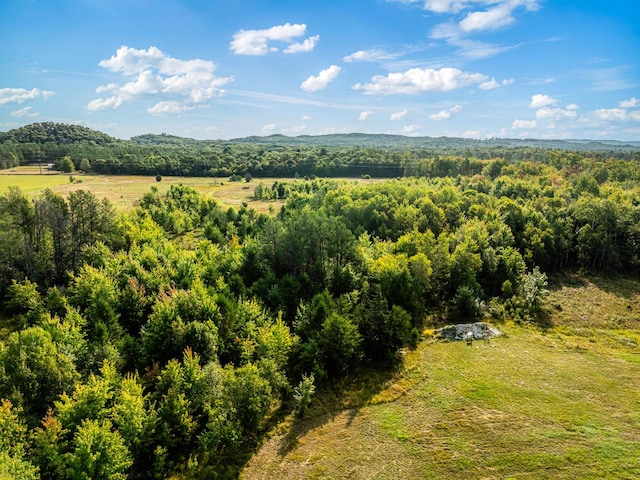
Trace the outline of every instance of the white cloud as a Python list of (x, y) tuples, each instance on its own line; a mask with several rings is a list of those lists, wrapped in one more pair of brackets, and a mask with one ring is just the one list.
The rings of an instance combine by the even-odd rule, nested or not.
[(124, 85), (119, 91), (122, 94), (134, 96), (144, 94), (156, 94), (162, 89), (163, 85), (162, 78), (149, 70), (145, 70), (138, 75), (137, 79)]
[(307, 126), (305, 125), (297, 125), (299, 126), (294, 126), (289, 128), (283, 129), (283, 133), (294, 133), (294, 134), (302, 132), (307, 129)]
[(32, 111), (32, 107), (24, 107), (24, 108), (14, 111), (13, 111), (9, 114), (13, 117), (19, 118), (24, 117), (28, 117), (32, 118), (37, 117), (41, 114)]
[[(237, 54), (248, 55), (265, 55), (269, 53), (278, 51), (278, 48), (269, 45), (269, 41), (292, 42), (295, 38), (305, 35), (307, 24), (293, 24), (287, 23), (283, 25), (274, 26), (268, 29), (260, 30), (241, 30), (234, 34), (230, 47), (233, 52)], [(290, 44), (288, 48), (292, 48), (297, 51), (310, 51), (298, 48), (313, 48), (319, 37), (311, 37), (301, 44), (294, 44), (303, 46), (307, 43), (306, 47), (292, 47)], [(285, 53), (294, 53), (292, 50)]]
[(529, 11), (536, 11), (539, 7), (537, 0), (500, 0), (502, 1), (482, 2), (474, 2), (472, 3), (491, 4), (496, 5), (483, 11), (476, 11), (468, 13), (465, 17), (459, 24), (461, 30), (467, 32), (478, 30), (493, 30), (505, 26), (514, 22), (513, 12), (520, 7), (524, 7)]
[[(544, 94), (536, 94), (531, 97), (529, 108), (536, 109), (536, 118), (540, 120), (551, 120), (576, 119), (578, 115), (577, 111), (580, 107), (576, 104), (570, 104), (563, 108), (559, 106), (561, 101)], [(553, 127), (550, 123), (549, 128)]]
[(125, 97), (120, 95), (105, 98), (101, 98), (92, 100), (88, 103), (87, 108), (90, 111), (94, 111), (110, 109), (114, 109), (119, 107), (125, 102)]
[(451, 118), (452, 114), (462, 111), (463, 107), (460, 105), (455, 105), (451, 107), (434, 114), (428, 116), (433, 120), (440, 120), (447, 119)]
[(467, 130), (469, 131), (465, 131), (462, 135), (462, 137), (467, 138), (479, 138), (482, 136), (481, 135), (480, 131), (476, 130)]
[(544, 107), (556, 105), (558, 104), (558, 100), (551, 97), (547, 95), (537, 94), (532, 96), (529, 108), (536, 109)]
[(370, 116), (374, 114), (374, 112), (370, 111), (362, 111), (359, 116), (359, 120), (362, 121), (363, 121), (370, 117)]
[(9, 104), (21, 104), (29, 100), (42, 99), (46, 100), (52, 96), (55, 92), (43, 90), (36, 88), (29, 90), (22, 88), (0, 88), (0, 105)]
[(458, 24), (463, 31), (467, 32), (475, 30), (493, 30), (511, 23), (515, 20), (512, 14), (513, 10), (509, 4), (505, 3), (484, 11), (472, 12), (466, 15), (464, 19)]
[(175, 101), (162, 101), (146, 110), (153, 115), (176, 115), (184, 111), (190, 110), (195, 107), (188, 105)]
[(619, 108), (614, 108), (612, 109), (599, 109), (594, 112), (597, 118), (601, 120), (609, 121), (622, 120), (626, 120), (628, 116), (626, 110)]
[(312, 117), (308, 115), (303, 115), (301, 118), (301, 120), (306, 121), (311, 121), (312, 119)]
[(629, 116), (632, 120), (640, 122), (640, 110), (637, 110), (629, 112)]
[(329, 83), (337, 78), (341, 71), (341, 67), (335, 65), (331, 65), (330, 67), (321, 71), (318, 76), (311, 76), (304, 81), (300, 86), (301, 89), (308, 92), (314, 92), (326, 88)]
[(478, 32), (495, 30), (515, 22), (514, 12), (522, 7), (529, 11), (533, 11), (540, 8), (537, 0), (424, 0), (424, 9), (438, 13), (456, 14), (463, 12), (459, 17), (463, 17), (459, 22), (454, 16), (443, 23), (435, 25), (431, 32), (431, 38), (445, 40), (448, 44), (459, 48), (461, 56), (471, 59), (479, 59), (491, 57), (518, 47), (518, 45), (499, 45), (468, 39), (470, 35)]
[(406, 4), (419, 3), (423, 3), (423, 9), (437, 13), (457, 13), (465, 8), (469, 4), (474, 2), (474, 0), (386, 0), (390, 2), (397, 2)]
[(295, 43), (288, 46), (284, 51), (285, 54), (290, 54), (302, 52), (309, 52), (313, 50), (318, 41), (321, 36), (317, 35), (316, 36), (310, 37), (306, 39), (301, 43)]
[(514, 79), (512, 78), (503, 80), (502, 82), (497, 82), (494, 77), (491, 80), (484, 82), (479, 85), (479, 88), (483, 90), (491, 90), (512, 84), (514, 83)]
[(407, 110), (402, 110), (404, 111), (395, 112), (390, 115), (390, 120), (395, 121), (399, 120), (406, 116), (408, 112)]
[(569, 119), (573, 119), (577, 117), (577, 113), (576, 110), (563, 109), (558, 107), (542, 107), (536, 111), (536, 119), (548, 119), (552, 120)]
[(261, 132), (264, 133), (271, 133), (275, 131), (277, 127), (277, 124), (273, 123), (274, 124), (267, 124), (262, 127)]
[(537, 128), (537, 121), (535, 120), (527, 121), (529, 120), (523, 120), (517, 119), (513, 121), (511, 129), (530, 129)]
[(183, 60), (169, 56), (153, 46), (146, 50), (139, 50), (122, 45), (117, 51), (115, 55), (108, 59), (100, 61), (99, 65), (111, 71), (120, 73), (127, 79), (132, 79), (121, 86), (114, 82), (96, 88), (97, 94), (111, 92), (110, 97), (94, 99), (88, 103), (87, 109), (93, 111), (118, 108), (125, 103), (141, 98), (159, 97), (160, 101), (146, 111), (153, 115), (164, 115), (177, 114), (204, 104), (224, 93), (220, 87), (232, 81), (233, 77), (218, 77), (214, 74), (216, 67), (213, 62), (199, 59)]
[(380, 62), (397, 59), (400, 55), (400, 54), (385, 52), (387, 51), (376, 49), (369, 50), (360, 50), (353, 53), (342, 58), (345, 63), (350, 63), (358, 61), (369, 62)]
[(117, 51), (115, 55), (108, 59), (103, 60), (99, 62), (99, 66), (114, 72), (120, 72), (126, 75), (132, 75), (142, 72), (150, 67), (157, 67), (161, 61), (165, 56), (157, 47), (152, 46), (147, 50), (130, 48), (126, 46), (121, 46)]
[(115, 83), (111, 83), (102, 86), (98, 86), (95, 91), (97, 92), (95, 93), (103, 93), (117, 89), (118, 85)]
[(445, 67), (438, 70), (429, 68), (428, 69), (414, 68), (402, 73), (390, 73), (386, 77), (379, 75), (372, 77), (371, 83), (357, 84), (352, 89), (362, 90), (365, 94), (378, 94), (382, 95), (399, 94), (415, 94), (423, 92), (443, 92), (457, 89), (474, 84), (481, 83), (488, 79), (484, 74), (464, 72), (456, 68)]
[(627, 100), (621, 101), (619, 103), (619, 107), (622, 108), (632, 108), (640, 106), (640, 100), (634, 97)]
[(403, 133), (408, 134), (412, 134), (418, 131), (421, 127), (420, 125), (408, 125), (403, 128)]

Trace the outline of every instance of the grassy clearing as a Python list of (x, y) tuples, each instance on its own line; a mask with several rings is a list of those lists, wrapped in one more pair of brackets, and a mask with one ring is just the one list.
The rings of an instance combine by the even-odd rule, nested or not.
[[(42, 176), (37, 166), (23, 166), (0, 171), (0, 194), (4, 193), (10, 186), (15, 185), (31, 196), (36, 196), (47, 188), (65, 197), (69, 192), (82, 189), (90, 191), (99, 198), (107, 198), (120, 210), (129, 209), (137, 205), (142, 196), (154, 186), (164, 193), (172, 184), (182, 184), (193, 188), (203, 195), (212, 196), (225, 207), (239, 208), (243, 203), (261, 213), (278, 212), (284, 201), (255, 201), (253, 195), (255, 186), (261, 183), (270, 188), (275, 181), (284, 182), (292, 182), (292, 178), (255, 178), (250, 182), (229, 182), (227, 178), (221, 179), (206, 177), (184, 177), (166, 176), (158, 183), (153, 176), (117, 176), (73, 174), (74, 178), (80, 182), (70, 183), (68, 174), (43, 170)], [(381, 180), (347, 179), (363, 183), (377, 182)]]
[(242, 475), (246, 479), (289, 478), (319, 478), (550, 479), (640, 479), (640, 390), (637, 383), (640, 373), (639, 324), (640, 282), (624, 279), (585, 278), (571, 275), (553, 279), (549, 305), (555, 305), (550, 321), (555, 325), (545, 331), (508, 323), (500, 327), (509, 335), (494, 340), (491, 347), (427, 341), (405, 355), (402, 369), (386, 380), (363, 385), (346, 384), (336, 386), (337, 395), (326, 393), (318, 397), (307, 419), (283, 422), (248, 465)]
[[(157, 182), (153, 176), (116, 176), (73, 174), (74, 178), (81, 182), (71, 183), (68, 174), (54, 173), (38, 174), (38, 167), (17, 167), (9, 170), (0, 171), (0, 194), (4, 192), (12, 185), (16, 185), (26, 193), (35, 196), (47, 188), (61, 195), (67, 196), (69, 192), (82, 189), (90, 191), (99, 198), (108, 198), (118, 209), (125, 210), (137, 205), (142, 195), (155, 186), (162, 192), (168, 191), (170, 185), (182, 184), (193, 188), (202, 194), (215, 197), (223, 206), (238, 208), (243, 202), (260, 212), (278, 211), (283, 202), (254, 201), (253, 196), (254, 188), (258, 183), (258, 179), (251, 182), (229, 182), (224, 179), (216, 179), (209, 177), (177, 177), (169, 176), (163, 177), (161, 182)], [(265, 186), (271, 186), (274, 181), (291, 181), (291, 179), (263, 179)]]

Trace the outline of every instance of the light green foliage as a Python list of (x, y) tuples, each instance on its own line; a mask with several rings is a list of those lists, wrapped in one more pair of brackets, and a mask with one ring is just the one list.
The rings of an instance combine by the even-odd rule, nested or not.
[(83, 173), (87, 173), (91, 171), (91, 166), (90, 161), (86, 158), (82, 158), (79, 165), (79, 170), (83, 172)]
[(297, 410), (299, 416), (304, 416), (311, 402), (314, 393), (315, 393), (314, 377), (313, 373), (309, 375), (303, 375), (302, 379), (295, 389), (293, 394)]
[(205, 287), (200, 284), (189, 291), (181, 290), (171, 290), (166, 294), (161, 295), (155, 305), (147, 323), (142, 329), (141, 337), (142, 354), (147, 366), (154, 362), (164, 363), (173, 358), (178, 358), (185, 348), (190, 347), (207, 362), (215, 359), (218, 346), (218, 326), (221, 321), (220, 310), (213, 297), (209, 295)]
[(535, 267), (530, 273), (526, 273), (523, 277), (519, 294), (523, 307), (524, 312), (534, 318), (541, 311), (543, 299), (550, 293), (546, 288), (548, 283), (546, 274), (540, 271), (539, 267)]
[(50, 333), (38, 326), (34, 326), (10, 335), (4, 349), (0, 349), (0, 398), (8, 398), (16, 405), (24, 409), (25, 413), (33, 418), (40, 418), (59, 396), (66, 391), (70, 391), (78, 378), (78, 374), (71, 355), (63, 352), (54, 341)]
[(27, 444), (27, 428), (19, 414), (12, 406), (11, 402), (2, 398), (0, 401), (0, 479), (9, 479), (34, 480), (39, 478), (37, 468), (30, 462), (24, 458)]
[(70, 173), (74, 171), (75, 167), (72, 160), (70, 156), (66, 156), (62, 158), (57, 167), (61, 172), (66, 173)]
[(71, 450), (65, 456), (65, 462), (68, 466), (66, 470), (66, 478), (75, 480), (82, 479), (91, 480), (96, 479), (123, 480), (127, 478), (126, 472), (132, 464), (132, 460), (121, 436), (117, 431), (112, 431), (112, 423), (108, 420), (83, 420), (76, 431), (71, 444)]

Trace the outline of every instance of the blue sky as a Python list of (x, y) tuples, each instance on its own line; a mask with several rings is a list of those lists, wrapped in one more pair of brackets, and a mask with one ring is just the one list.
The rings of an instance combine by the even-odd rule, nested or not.
[(225, 139), (251, 135), (289, 135), (361, 132), (482, 138), (574, 138), (640, 140), (640, 7), (630, 0), (326, 0), (322, 1), (194, 0), (1, 0), (0, 5), (0, 131), (35, 122), (49, 121), (81, 124), (123, 139), (145, 133), (165, 133), (202, 139)]

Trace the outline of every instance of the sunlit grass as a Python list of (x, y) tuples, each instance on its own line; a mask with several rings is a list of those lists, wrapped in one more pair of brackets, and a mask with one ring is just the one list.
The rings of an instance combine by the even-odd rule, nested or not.
[[(637, 345), (640, 319), (636, 313), (640, 292), (640, 283), (629, 279), (577, 277), (553, 279), (549, 304), (557, 304), (552, 318), (554, 326), (545, 330), (509, 323), (499, 326), (509, 335), (494, 340), (491, 347), (476, 345), (469, 349), (462, 343), (424, 341), (415, 351), (406, 352), (401, 370), (386, 381), (369, 384), (349, 381), (332, 390), (359, 389), (341, 409), (329, 392), (317, 399), (308, 418), (289, 425), (264, 445), (243, 473), (243, 478), (368, 478), (385, 479), (408, 478), (460, 479), (640, 479), (640, 397), (636, 379), (640, 378), (640, 351)], [(635, 314), (627, 314), (629, 302)], [(593, 318), (597, 309), (600, 319)]]

